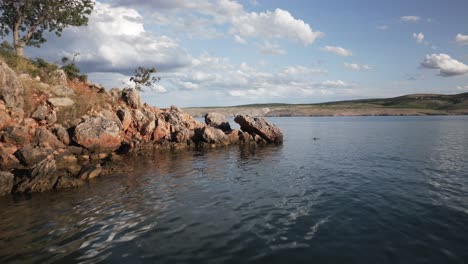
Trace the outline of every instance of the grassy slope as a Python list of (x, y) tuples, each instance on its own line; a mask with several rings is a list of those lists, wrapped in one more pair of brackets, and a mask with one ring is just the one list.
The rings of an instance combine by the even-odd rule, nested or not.
[(195, 116), (202, 116), (208, 112), (218, 112), (230, 116), (238, 114), (244, 114), (270, 116), (346, 116), (369, 115), (445, 115), (468, 114), (468, 93), (464, 93), (455, 95), (421, 94), (407, 95), (393, 98), (377, 99), (370, 99), (346, 101), (333, 102), (314, 104), (260, 104), (225, 107), (211, 107), (189, 108), (183, 109)]

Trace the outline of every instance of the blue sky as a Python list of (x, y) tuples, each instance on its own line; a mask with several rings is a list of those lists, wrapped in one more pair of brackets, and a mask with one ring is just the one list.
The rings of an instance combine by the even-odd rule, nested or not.
[(388, 97), (414, 93), (455, 93), (468, 92), (468, 1), (334, 1), (258, 1), (200, 0), (191, 1), (171, 0), (127, 0), (105, 1), (97, 2), (88, 27), (67, 29), (62, 38), (50, 37), (48, 43), (40, 49), (30, 48), (26, 54), (32, 57), (40, 56), (56, 62), (62, 56), (79, 52), (78, 62), (91, 79), (108, 87), (125, 86), (133, 69), (138, 66), (156, 66), (163, 81), (152, 87), (146, 88), (143, 97), (148, 103), (163, 107), (173, 104), (183, 106), (231, 105), (274, 102), (303, 103), (374, 97)]

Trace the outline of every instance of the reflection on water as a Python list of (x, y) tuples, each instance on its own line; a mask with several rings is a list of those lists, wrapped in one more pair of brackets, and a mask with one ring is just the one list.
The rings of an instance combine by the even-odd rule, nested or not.
[(98, 179), (79, 189), (31, 195), (32, 199), (21, 197), (0, 198), (0, 263), (105, 262), (218, 263), (223, 262), (308, 263), (312, 261), (332, 263), (468, 263), (468, 152), (468, 117), (360, 117), (351, 118), (272, 118), (283, 130), (286, 136), (284, 145), (260, 147), (247, 146), (188, 152), (156, 152), (151, 158), (127, 157), (124, 162), (135, 169), (131, 172), (124, 172)]

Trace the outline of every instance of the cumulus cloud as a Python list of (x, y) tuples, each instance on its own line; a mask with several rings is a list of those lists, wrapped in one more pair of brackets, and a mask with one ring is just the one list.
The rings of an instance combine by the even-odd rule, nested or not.
[(48, 42), (42, 50), (30, 49), (32, 55), (40, 56), (53, 61), (57, 60), (62, 56), (71, 56), (76, 52), (81, 53), (77, 58), (78, 65), (86, 72), (116, 72), (127, 73), (131, 71), (137, 66), (156, 67), (160, 70), (166, 70), (186, 66), (191, 62), (191, 56), (174, 40), (166, 36), (153, 35), (145, 30), (142, 15), (134, 9), (125, 7), (115, 7), (108, 4), (96, 2), (95, 9), (91, 16), (87, 27), (71, 28), (65, 31), (63, 37)]
[(238, 35), (235, 35), (234, 38), (237, 43), (243, 44), (247, 44), (247, 41), (245, 39)]
[(277, 55), (283, 55), (287, 54), (286, 50), (282, 49), (279, 44), (273, 43), (268, 42), (270, 41), (266, 41), (262, 44), (258, 44), (259, 50), (262, 54)]
[(353, 84), (350, 84), (341, 80), (329, 80), (316, 84), (316, 86), (324, 88), (348, 88), (353, 87)]
[(413, 37), (416, 41), (418, 43), (423, 43), (425, 35), (424, 37), (424, 35), (421, 31), (420, 33), (413, 33)]
[(457, 34), (455, 38), (456, 43), (463, 45), (468, 45), (468, 35)]
[(389, 27), (386, 25), (383, 25), (375, 27), (379, 30), (384, 31), (388, 29)]
[(344, 66), (349, 69), (357, 71), (364, 71), (371, 70), (371, 67), (368, 65), (363, 64), (349, 63), (344, 63)]
[(353, 55), (351, 51), (351, 50), (346, 49), (341, 47), (333, 46), (326, 46), (322, 48), (322, 50), (328, 52), (333, 53), (340, 56), (344, 56), (346, 57), (351, 56)]
[(404, 16), (400, 17), (400, 21), (405, 22), (417, 22), (421, 20), (422, 18), (418, 16), (410, 15), (408, 16)]
[(440, 53), (442, 54), (436, 54), (426, 55), (426, 57), (420, 64), (421, 68), (434, 69), (439, 70), (439, 75), (445, 77), (467, 74), (468, 72), (468, 66), (450, 57), (449, 55)]

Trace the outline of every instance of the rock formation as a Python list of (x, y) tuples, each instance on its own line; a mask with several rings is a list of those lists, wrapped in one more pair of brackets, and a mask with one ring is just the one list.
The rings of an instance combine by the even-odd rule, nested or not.
[(116, 153), (121, 154), (157, 149), (183, 149), (206, 148), (238, 144), (281, 143), (283, 136), (279, 128), (262, 119), (240, 116), (236, 117), (236, 121), (241, 125), (242, 132), (232, 128), (223, 115), (211, 113), (206, 116), (205, 124), (198, 121), (175, 106), (164, 110), (141, 103), (139, 92), (133, 89), (114, 89), (107, 91), (101, 87), (91, 84), (68, 82), (61, 71), (56, 71), (50, 77), (51, 81), (48, 85), (23, 74), (21, 78), (4, 63), (0, 61), (0, 196), (12, 193), (37, 192), (78, 186), (87, 181), (106, 173), (106, 166), (119, 159)]

